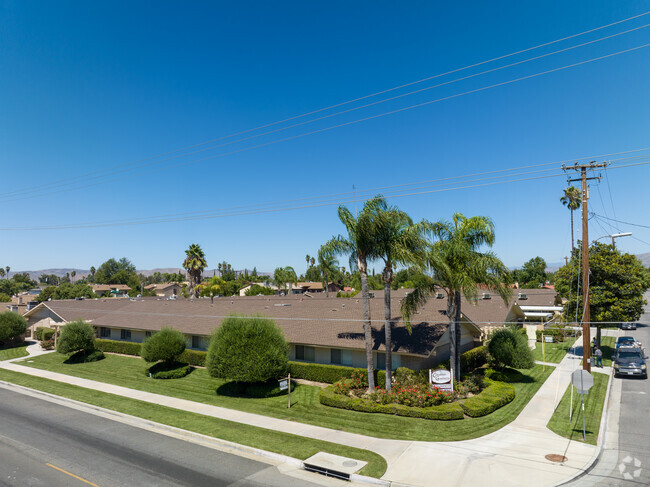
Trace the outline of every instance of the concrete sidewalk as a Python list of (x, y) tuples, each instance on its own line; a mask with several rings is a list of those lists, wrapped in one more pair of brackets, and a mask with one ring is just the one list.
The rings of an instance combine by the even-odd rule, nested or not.
[[(477, 439), (455, 442), (422, 442), (381, 439), (204, 404), (28, 367), (12, 363), (25, 358), (0, 363), (0, 367), (18, 372), (179, 409), (260, 427), (370, 450), (382, 455), (388, 463), (388, 470), (382, 478), (396, 485), (437, 486), (477, 485), (501, 487), (508, 486), (548, 486), (557, 484), (588, 467), (593, 460), (597, 448), (560, 437), (545, 427), (570, 381), (570, 375), (579, 365), (580, 357), (568, 353), (517, 418), (513, 422), (497, 431)], [(559, 454), (569, 458), (564, 464), (553, 463), (544, 457), (548, 454)], [(35, 347), (29, 346), (28, 351), (35, 354), (45, 353)]]

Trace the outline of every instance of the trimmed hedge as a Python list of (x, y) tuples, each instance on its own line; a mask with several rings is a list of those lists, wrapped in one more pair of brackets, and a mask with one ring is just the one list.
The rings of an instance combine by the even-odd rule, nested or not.
[(203, 351), (199, 351), (187, 349), (179, 356), (178, 361), (181, 362), (186, 363), (190, 365), (197, 366), (205, 366), (206, 356), (207, 358), (207, 352)]
[(159, 362), (150, 367), (146, 372), (151, 378), (158, 379), (178, 379), (186, 376), (192, 372), (193, 368), (191, 366), (176, 362), (173, 363)]
[(466, 415), (473, 417), (479, 417), (487, 415), (493, 412), (503, 406), (511, 402), (515, 397), (515, 387), (507, 383), (493, 381), (489, 379), (484, 379), (489, 385), (480, 393), (472, 397), (463, 400), (459, 402), (460, 406)]
[[(309, 363), (297, 362), (289, 361), (289, 371), (292, 378), (332, 384), (344, 378), (350, 377), (353, 372), (360, 372), (367, 375), (367, 369), (363, 368), (356, 368), (336, 365)], [(385, 388), (385, 370), (375, 370), (375, 383), (377, 387)]]
[(141, 347), (140, 343), (121, 341), (99, 339), (95, 339), (95, 347), (99, 350), (106, 352), (116, 353), (128, 355), (140, 356)]
[(37, 340), (41, 341), (45, 340), (46, 341), (52, 339), (54, 335), (55, 331), (54, 329), (47, 327), (37, 327), (35, 332), (35, 336)]
[(384, 405), (376, 403), (372, 401), (359, 398), (355, 398), (335, 393), (333, 386), (330, 386), (320, 391), (319, 398), (321, 404), (332, 407), (370, 413), (380, 413), (434, 420), (456, 420), (463, 419), (464, 415), (463, 410), (458, 403), (448, 403), (437, 406), (425, 408), (417, 408), (396, 404), (388, 404)]
[(474, 370), (482, 366), (488, 362), (488, 347), (485, 345), (471, 349), (461, 354), (460, 360), (461, 368), (461, 372), (469, 372)]

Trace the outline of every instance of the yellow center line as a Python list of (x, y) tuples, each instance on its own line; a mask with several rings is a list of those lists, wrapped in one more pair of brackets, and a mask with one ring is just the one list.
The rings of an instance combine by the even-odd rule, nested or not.
[(93, 487), (100, 487), (95, 484), (82, 478), (67, 471), (63, 469), (49, 463), (46, 463), (46, 466), (48, 466), (54, 469), (70, 476), (80, 481)]

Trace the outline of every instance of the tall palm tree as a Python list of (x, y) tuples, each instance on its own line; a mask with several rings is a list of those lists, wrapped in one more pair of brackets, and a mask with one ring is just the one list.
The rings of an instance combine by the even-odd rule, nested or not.
[(560, 199), (561, 203), (565, 206), (567, 206), (570, 211), (571, 219), (571, 234), (572, 250), (576, 249), (575, 248), (574, 241), (574, 222), (573, 215), (574, 211), (580, 208), (581, 206), (582, 191), (578, 188), (574, 186), (570, 186), (564, 189), (564, 195)]
[(91, 282), (94, 282), (94, 278), (96, 270), (94, 266), (91, 266), (90, 268), (90, 272)]
[(189, 294), (191, 299), (199, 297), (199, 293), (197, 288), (195, 287), (200, 283), (203, 270), (207, 267), (207, 263), (204, 252), (198, 244), (191, 244), (185, 252), (187, 256), (183, 262), (183, 268), (187, 271), (189, 280)]
[(309, 266), (311, 259), (310, 255), (308, 254), (307, 253), (305, 258), (306, 258), (307, 265)]
[(297, 283), (297, 276), (294, 269), (290, 265), (285, 267), (280, 267), (275, 269), (274, 274), (274, 282), (277, 287), (284, 289), (286, 294), (290, 295), (292, 291), (292, 284)]
[(322, 273), (323, 278), (325, 287), (326, 297), (329, 298), (329, 276), (334, 274), (338, 267), (338, 260), (332, 255), (327, 253), (325, 249), (321, 247), (318, 252), (318, 264), (320, 269)]
[(313, 267), (314, 266), (316, 261), (315, 257), (312, 256), (310, 259), (310, 267)]
[(385, 264), (382, 273), (382, 280), (384, 284), (384, 303), (386, 362), (385, 360), (386, 380), (386, 389), (390, 392), (392, 385), (392, 321), (391, 298), (391, 287), (394, 280), (394, 270), (396, 265), (410, 265), (419, 267), (423, 265), (429, 245), (424, 235), (432, 228), (430, 222), (424, 221), (414, 224), (411, 218), (404, 212), (395, 207), (383, 207), (379, 206), (373, 212), (373, 219), (377, 236), (377, 245), (373, 253)]
[(72, 281), (73, 285), (74, 283), (74, 279), (76, 275), (76, 271), (74, 270), (73, 270), (70, 275), (71, 275)]
[(347, 236), (339, 235), (331, 239), (323, 245), (324, 253), (332, 255), (349, 255), (350, 269), (358, 269), (360, 275), (363, 310), (363, 324), (369, 387), (369, 391), (373, 392), (375, 387), (374, 376), (374, 364), (372, 352), (372, 333), (369, 302), (369, 291), (367, 269), (368, 261), (374, 258), (373, 250), (376, 244), (376, 237), (371, 215), (375, 209), (386, 205), (385, 201), (380, 195), (367, 201), (359, 215), (355, 217), (345, 206), (339, 206), (338, 211), (339, 218), (346, 228)]
[(5, 272), (4, 268), (0, 268), (0, 278), (3, 278), (5, 276)]
[(9, 278), (10, 266), (6, 266), (5, 268), (6, 272), (6, 276), (8, 280)]
[(492, 251), (482, 252), (478, 251), (483, 245), (492, 246), (495, 240), (494, 223), (487, 217), (477, 216), (468, 218), (457, 212), (450, 221), (442, 221), (432, 225), (433, 236), (437, 238), (427, 256), (427, 265), (433, 273), (432, 281), (418, 285), (402, 302), (402, 313), (408, 321), (411, 315), (423, 305), (431, 295), (441, 288), (447, 292), (447, 315), (449, 322), (450, 352), (450, 363), (453, 369), (455, 380), (460, 380), (460, 360), (461, 346), (460, 342), (461, 292), (469, 302), (477, 302), (479, 284), (499, 294), (507, 304), (512, 292), (506, 283), (509, 279), (509, 271)]

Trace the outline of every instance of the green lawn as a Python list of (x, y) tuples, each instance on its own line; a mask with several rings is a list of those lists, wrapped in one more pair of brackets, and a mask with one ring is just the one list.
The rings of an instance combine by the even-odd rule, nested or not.
[(141, 401), (36, 377), (7, 370), (0, 369), (0, 379), (9, 382), (131, 415), (159, 423), (206, 435), (244, 445), (289, 456), (303, 460), (321, 451), (369, 462), (359, 473), (363, 475), (379, 478), (385, 473), (387, 465), (383, 457), (370, 451), (303, 437), (281, 432), (233, 422), (186, 411), (152, 404)]
[(602, 336), (601, 339), (601, 349), (603, 353), (603, 366), (612, 366), (612, 359), (615, 349), (616, 337)]
[[(533, 351), (534, 360), (539, 361), (543, 361), (549, 363), (559, 363), (563, 359), (571, 345), (569, 340), (564, 342), (545, 343), (537, 342), (536, 347)], [(542, 353), (542, 345), (544, 345), (544, 356)]]
[(546, 367), (545, 372), (540, 365), (524, 372), (523, 382), (515, 383), (516, 397), (512, 402), (487, 416), (454, 421), (437, 421), (380, 414), (375, 414), (344, 410), (321, 405), (318, 396), (321, 388), (298, 384), (292, 395), (292, 409), (286, 409), (286, 396), (262, 399), (239, 398), (219, 395), (214, 391), (225, 382), (209, 377), (205, 369), (197, 369), (184, 378), (166, 381), (150, 379), (145, 374), (147, 364), (140, 358), (111, 355), (107, 354), (106, 359), (92, 363), (68, 365), (63, 363), (65, 356), (55, 353), (32, 358), (20, 364), (114, 384), (126, 387), (243, 411), (381, 438), (427, 441), (455, 441), (479, 437), (503, 427), (516, 417), (552, 371), (554, 367)]
[(0, 361), (9, 360), (11, 359), (23, 357), (28, 355), (26, 348), (28, 345), (28, 343), (22, 343), (12, 347), (4, 348), (0, 348)]
[[(569, 385), (558, 406), (547, 426), (551, 431), (572, 440), (583, 441), (582, 436), (583, 427), (582, 416), (581, 396), (574, 391), (573, 397), (572, 420), (569, 420), (569, 412), (571, 401), (571, 390), (573, 386)], [(594, 384), (585, 397), (585, 419), (586, 443), (596, 445), (608, 383), (609, 375), (596, 372), (592, 374), (594, 378)]]

